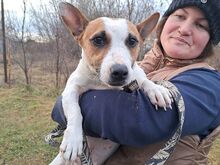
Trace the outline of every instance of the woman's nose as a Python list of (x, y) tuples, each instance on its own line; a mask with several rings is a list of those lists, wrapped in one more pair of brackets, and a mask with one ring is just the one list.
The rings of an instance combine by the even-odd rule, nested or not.
[(193, 28), (190, 22), (188, 21), (187, 21), (183, 23), (179, 26), (178, 32), (182, 35), (191, 35), (192, 33), (192, 29), (193, 31), (192, 27)]

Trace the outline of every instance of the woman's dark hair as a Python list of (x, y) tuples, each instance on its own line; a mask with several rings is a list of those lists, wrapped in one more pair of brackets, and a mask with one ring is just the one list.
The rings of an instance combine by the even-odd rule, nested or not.
[[(158, 40), (158, 44), (159, 44), (162, 50), (163, 52), (163, 50), (160, 39), (161, 34), (164, 26), (169, 16), (164, 16), (159, 22), (157, 26), (156, 32), (156, 36)], [(209, 57), (213, 55), (213, 45), (211, 41), (210, 39), (203, 51), (199, 57), (196, 58), (201, 59), (207, 59), (205, 58)]]

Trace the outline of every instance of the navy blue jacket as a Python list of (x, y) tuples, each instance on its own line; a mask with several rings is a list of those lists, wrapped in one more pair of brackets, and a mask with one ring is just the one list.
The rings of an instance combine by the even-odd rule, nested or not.
[[(123, 91), (109, 90), (92, 90), (87, 92), (81, 97), (80, 101), (83, 117), (83, 125), (85, 133), (88, 135), (99, 137), (106, 138), (121, 144), (133, 146), (140, 146), (166, 140), (173, 135), (178, 123), (178, 116), (176, 108), (174, 104), (172, 106), (172, 110), (168, 108), (166, 112), (161, 108), (157, 111), (140, 89), (132, 93), (127, 93)], [(185, 123), (184, 121), (182, 136), (189, 135), (198, 135), (202, 138), (209, 134), (213, 129), (220, 125), (220, 74), (219, 72), (206, 69), (194, 69), (183, 72), (170, 80), (178, 89), (182, 95), (185, 103)], [(55, 105), (52, 116), (54, 120), (59, 122), (58, 118), (62, 116), (61, 109), (59, 106)]]

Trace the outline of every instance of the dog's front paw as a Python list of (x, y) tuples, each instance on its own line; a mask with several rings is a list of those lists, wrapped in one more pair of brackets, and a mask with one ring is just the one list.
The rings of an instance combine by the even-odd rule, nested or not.
[(77, 157), (81, 155), (82, 152), (83, 142), (82, 127), (78, 128), (71, 126), (67, 126), (67, 127), (64, 133), (63, 140), (60, 146), (60, 152), (65, 161), (69, 161), (71, 162), (75, 161)]
[(142, 87), (144, 91), (148, 96), (151, 102), (151, 103), (155, 105), (156, 109), (158, 109), (158, 106), (163, 107), (166, 111), (166, 107), (172, 108), (171, 105), (172, 101), (171, 97), (172, 98), (170, 93), (168, 89), (160, 85), (154, 84), (155, 83), (151, 83), (145, 82), (147, 83), (143, 83)]

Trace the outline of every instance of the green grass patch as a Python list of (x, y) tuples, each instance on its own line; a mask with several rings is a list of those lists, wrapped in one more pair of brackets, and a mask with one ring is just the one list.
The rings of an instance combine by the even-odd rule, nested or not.
[(52, 121), (50, 117), (51, 109), (53, 106), (56, 97), (48, 97), (46, 93), (37, 89), (30, 87), (22, 86), (10, 88), (4, 87), (0, 88), (0, 107), (1, 111), (0, 116), (0, 147), (1, 145), (0, 154), (0, 164), (17, 165), (36, 165), (42, 165), (47, 164), (54, 158), (58, 151), (58, 148), (51, 147), (44, 143), (44, 136), (56, 125)]

